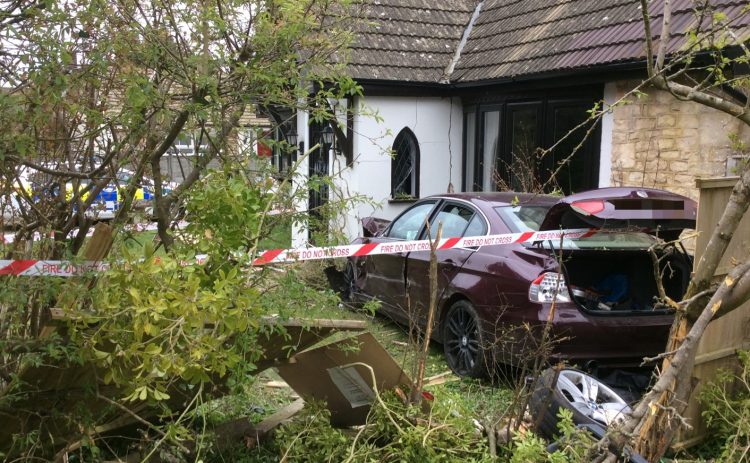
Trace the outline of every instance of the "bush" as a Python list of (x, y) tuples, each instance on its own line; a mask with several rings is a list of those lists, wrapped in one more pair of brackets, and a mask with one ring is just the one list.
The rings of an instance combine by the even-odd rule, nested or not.
[(717, 455), (717, 462), (732, 462), (747, 461), (750, 457), (750, 352), (742, 351), (738, 353), (741, 367), (738, 374), (724, 370), (718, 372), (716, 380), (702, 389), (699, 398), (705, 409), (703, 416), (708, 427), (711, 431), (711, 444), (720, 443), (719, 448), (714, 450)]

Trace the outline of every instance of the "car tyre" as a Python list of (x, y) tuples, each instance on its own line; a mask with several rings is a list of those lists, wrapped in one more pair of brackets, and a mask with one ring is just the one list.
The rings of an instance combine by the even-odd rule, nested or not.
[(556, 368), (548, 368), (540, 375), (535, 388), (529, 401), (529, 409), (537, 431), (540, 435), (552, 439), (559, 433), (557, 426), (559, 409), (563, 408), (571, 411), (574, 424), (579, 425), (596, 425), (605, 427), (624, 418), (631, 410), (625, 401), (612, 389), (594, 377), (579, 370), (566, 368), (562, 369), (556, 376)]
[(449, 368), (457, 375), (476, 378), (485, 376), (487, 370), (485, 362), (485, 349), (479, 316), (473, 306), (467, 300), (461, 300), (454, 303), (448, 310), (442, 324), (442, 335), (444, 355)]
[(343, 281), (344, 285), (341, 295), (342, 300), (346, 302), (353, 302), (354, 298), (355, 289), (356, 281), (356, 269), (354, 263), (350, 260), (348, 260), (345, 267), (343, 274)]

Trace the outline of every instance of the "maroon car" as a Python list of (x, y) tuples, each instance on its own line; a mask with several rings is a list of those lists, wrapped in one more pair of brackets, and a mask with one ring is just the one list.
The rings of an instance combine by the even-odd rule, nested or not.
[[(595, 361), (602, 365), (632, 365), (663, 350), (673, 317), (669, 308), (657, 303), (658, 292), (653, 259), (648, 249), (660, 240), (673, 241), (683, 229), (695, 227), (696, 203), (691, 199), (665, 191), (641, 188), (602, 188), (565, 197), (511, 193), (467, 193), (433, 196), (420, 200), (392, 221), (364, 220), (365, 236), (356, 241), (375, 243), (427, 238), (426, 222), (430, 224), (432, 238), (441, 222), (443, 238), (593, 227), (604, 230), (587, 238), (441, 250), (436, 253), (438, 264), (438, 309), (433, 339), (443, 344), (446, 360), (454, 373), (476, 377), (484, 372), (488, 351), (500, 356), (500, 362), (513, 363), (521, 358), (525, 349), (535, 349), (532, 334), (547, 321), (554, 301), (553, 332), (556, 340), (554, 356), (573, 362)], [(424, 325), (429, 296), (429, 252), (424, 251), (349, 258), (345, 275), (348, 296), (355, 301), (380, 300), (381, 310), (398, 322)], [(692, 260), (679, 243), (660, 247), (658, 270), (667, 296), (678, 301), (689, 283)]]

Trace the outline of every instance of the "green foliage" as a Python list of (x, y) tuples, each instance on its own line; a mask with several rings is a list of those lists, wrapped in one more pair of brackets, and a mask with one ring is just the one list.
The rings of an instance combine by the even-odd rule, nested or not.
[(264, 233), (260, 228), (268, 208), (269, 196), (258, 188), (251, 187), (251, 182), (240, 168), (233, 169), (227, 165), (223, 171), (213, 170), (201, 182), (198, 187), (190, 192), (186, 206), (186, 217), (190, 223), (186, 231), (195, 243), (192, 247), (197, 252), (212, 255), (218, 258), (227, 256), (238, 251), (246, 251), (255, 244), (256, 239)]
[(513, 443), (513, 448), (512, 455), (510, 459), (511, 463), (537, 463), (547, 462), (549, 455), (546, 450), (547, 443), (544, 440), (532, 433), (526, 433), (528, 434), (514, 436)]
[[(96, 363), (104, 371), (102, 380), (107, 384), (113, 383), (123, 388), (129, 401), (141, 400), (162, 401), (170, 399), (169, 386), (178, 378), (190, 384), (198, 384), (225, 377), (229, 371), (242, 374), (252, 368), (260, 353), (256, 337), (261, 330), (260, 317), (265, 311), (256, 286), (252, 285), (244, 266), (247, 259), (242, 251), (260, 234), (265, 197), (259, 190), (240, 176), (225, 172), (212, 172), (189, 198), (187, 209), (191, 222), (183, 239), (168, 253), (156, 257), (149, 242), (143, 246), (141, 255), (135, 254), (127, 247), (121, 247), (121, 261), (99, 279), (91, 296), (91, 305), (84, 305), (76, 314), (72, 329), (73, 338), (83, 349), (85, 358)], [(195, 265), (195, 249), (206, 254), (204, 265)], [(227, 257), (237, 254), (235, 260)]]
[(75, 338), (83, 348), (87, 359), (94, 361), (105, 370), (104, 383), (114, 383), (124, 388), (128, 394), (128, 400), (164, 400), (170, 398), (167, 391), (171, 382), (177, 377), (194, 384), (210, 381), (213, 376), (222, 377), (241, 363), (250, 366), (259, 354), (243, 335), (257, 331), (260, 313), (255, 292), (246, 287), (244, 274), (236, 267), (207, 274), (197, 267), (181, 265), (181, 259), (171, 256), (155, 257), (148, 254), (141, 259), (127, 255), (128, 263), (119, 265), (99, 280), (92, 297), (94, 308), (79, 312), (74, 327)]
[(292, 424), (285, 426), (278, 435), (277, 443), (282, 454), (291, 462), (454, 462), (491, 462), (485, 437), (474, 426), (470, 417), (457, 407), (460, 402), (451, 398), (449, 393), (436, 399), (430, 412), (426, 414), (417, 406), (405, 405), (395, 393), (389, 391), (373, 404), (366, 426), (355, 433), (345, 433), (330, 426), (328, 412), (319, 405), (304, 409)]
[[(739, 351), (740, 368), (738, 373), (722, 370), (718, 372), (715, 381), (707, 385), (701, 390), (699, 398), (704, 407), (703, 416), (708, 427), (711, 431), (711, 437), (708, 448), (702, 450), (708, 450), (715, 456), (717, 462), (728, 462), (746, 461), (750, 452), (750, 351)], [(717, 443), (719, 448), (715, 448)]]
[(304, 411), (290, 423), (280, 428), (276, 436), (276, 445), (281, 448), (280, 453), (285, 456), (290, 463), (344, 462), (348, 456), (352, 439), (341, 431), (330, 426), (330, 413), (322, 402), (312, 402), (305, 405)]
[(553, 452), (547, 452), (547, 443), (542, 439), (533, 433), (518, 434), (513, 437), (510, 460), (511, 463), (588, 463), (592, 457), (591, 451), (594, 447), (596, 441), (587, 431), (576, 428), (571, 410), (561, 408), (558, 413), (558, 421), (557, 426), (560, 434), (557, 441), (559, 447)]

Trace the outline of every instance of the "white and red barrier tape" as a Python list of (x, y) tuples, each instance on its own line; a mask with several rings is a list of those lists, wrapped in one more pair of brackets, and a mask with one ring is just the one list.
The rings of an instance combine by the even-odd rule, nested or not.
[[(410, 240), (323, 247), (316, 247), (296, 249), (273, 249), (262, 252), (252, 263), (256, 266), (269, 264), (342, 257), (352, 257), (409, 252), (430, 251), (430, 240)], [(457, 237), (441, 239), (437, 246), (438, 250), (500, 245), (551, 240), (587, 238), (597, 233), (598, 229), (572, 229), (568, 230), (529, 232), (468, 237)], [(0, 275), (33, 276), (79, 276), (85, 273), (105, 271), (109, 268), (109, 264), (96, 262), (86, 262), (75, 264), (69, 261), (7, 260), (0, 260)]]

